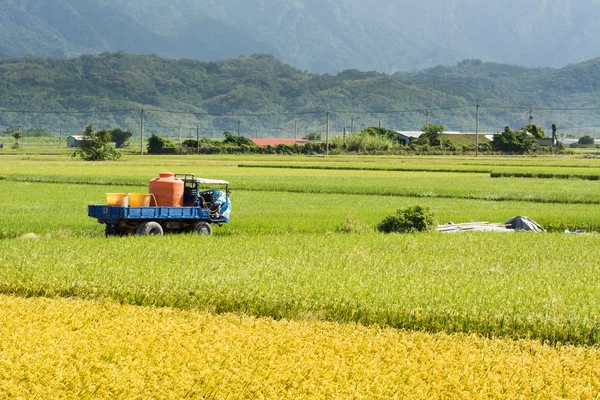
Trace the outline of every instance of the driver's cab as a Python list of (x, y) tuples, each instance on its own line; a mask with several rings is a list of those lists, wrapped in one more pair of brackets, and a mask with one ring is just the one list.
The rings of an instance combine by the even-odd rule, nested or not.
[[(184, 206), (193, 207), (199, 207), (209, 212), (211, 218), (217, 218), (224, 217), (228, 219), (231, 211), (231, 203), (229, 197), (229, 182), (225, 181), (200, 178), (196, 178), (194, 174), (176, 174), (175, 176), (184, 182)], [(224, 191), (215, 188), (215, 186), (222, 186)]]

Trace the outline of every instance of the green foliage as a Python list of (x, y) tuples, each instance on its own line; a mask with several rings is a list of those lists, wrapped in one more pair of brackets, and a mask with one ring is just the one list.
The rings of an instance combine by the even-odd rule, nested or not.
[(506, 153), (520, 154), (531, 153), (534, 149), (536, 142), (535, 138), (522, 129), (517, 131), (512, 131), (509, 126), (506, 126), (503, 133), (494, 135), (491, 143), (494, 150)]
[(165, 154), (171, 150), (167, 149), (175, 149), (175, 144), (169, 140), (153, 134), (147, 141), (148, 142), (147, 146), (147, 150), (149, 154)]
[(580, 137), (577, 143), (580, 145), (585, 146), (593, 147), (595, 145), (595, 141), (593, 137), (589, 135), (585, 135), (581, 137)]
[(532, 135), (535, 139), (543, 138), (545, 137), (545, 133), (543, 129), (544, 128), (538, 127), (535, 125), (529, 124), (519, 129), (517, 132), (522, 133), (528, 133)]
[[(247, 114), (263, 112), (273, 114), (259, 117), (240, 117), (243, 125), (257, 130), (284, 128), (292, 133), (293, 125), (286, 114), (327, 109), (358, 111), (357, 120), (366, 123), (373, 121), (370, 110), (405, 110), (431, 107), (431, 99), (439, 99), (435, 105), (441, 107), (464, 106), (464, 109), (436, 111), (436, 118), (447, 128), (474, 125), (473, 96), (489, 99), (490, 106), (480, 113), (480, 130), (489, 132), (506, 125), (516, 126), (522, 116), (494, 108), (493, 104), (517, 104), (528, 102), (534, 107), (572, 107), (583, 106), (599, 96), (598, 90), (582, 92), (580, 80), (585, 78), (588, 88), (600, 87), (600, 59), (562, 70), (529, 70), (524, 68), (491, 64), (469, 67), (443, 67), (443, 73), (435, 69), (413, 74), (392, 76), (371, 72), (348, 71), (333, 75), (315, 75), (302, 72), (273, 58), (257, 55), (207, 63), (188, 60), (162, 59), (156, 56), (137, 56), (121, 52), (67, 59), (45, 59), (37, 57), (9, 58), (0, 60), (0, 101), (5, 109), (55, 110), (59, 111), (100, 109), (139, 109), (141, 104), (150, 104), (155, 111), (145, 114), (149, 126), (177, 126), (180, 122), (195, 127), (200, 121), (205, 129), (233, 129), (236, 121), (220, 116), (199, 116), (206, 112), (218, 114), (231, 113)], [(1, 125), (56, 127), (62, 122), (65, 131), (77, 131), (90, 122), (87, 114), (21, 114), (3, 113)], [(418, 113), (391, 113), (376, 116), (390, 129), (406, 129), (411, 126), (421, 126), (424, 118)], [(139, 124), (139, 112), (98, 114), (99, 122), (112, 126), (130, 127)], [(579, 114), (567, 113), (559, 116), (557, 122), (566, 133), (573, 125), (592, 126), (600, 124), (600, 116), (579, 117)], [(299, 117), (300, 132), (313, 132), (323, 125), (323, 114), (309, 114)], [(331, 125), (342, 128), (350, 123), (348, 114), (331, 113)], [(560, 85), (549, 92), (553, 96), (539, 96), (540, 89), (556, 85), (564, 79), (568, 84)], [(176, 114), (160, 112), (166, 109), (182, 112)]]
[(125, 147), (126, 142), (131, 138), (133, 132), (129, 131), (125, 131), (120, 128), (117, 128), (110, 131), (111, 136), (112, 140), (115, 144), (116, 148), (121, 148)]
[(16, 131), (12, 133), (12, 137), (15, 139), (15, 142), (13, 146), (13, 149), (17, 149), (20, 147), (19, 144), (19, 140), (21, 140), (23, 136), (23, 135), (20, 131)]
[(73, 153), (73, 156), (78, 156), (87, 161), (107, 161), (119, 159), (121, 155), (119, 152), (114, 149), (110, 143), (112, 139), (109, 131), (105, 130), (94, 131), (92, 125), (88, 125), (85, 129), (84, 135), (84, 139), (81, 143), (79, 148)]
[(414, 206), (403, 209), (398, 209), (395, 214), (387, 217), (377, 225), (377, 230), (386, 233), (410, 233), (435, 230), (435, 216), (432, 210), (427, 207)]
[(422, 134), (419, 137), (418, 144), (427, 144), (431, 146), (441, 146), (441, 136), (444, 132), (444, 128), (442, 125), (434, 124), (425, 124), (421, 129)]
[[(386, 136), (372, 135), (362, 132), (360, 133), (346, 135), (346, 144), (345, 149), (347, 152), (363, 154), (375, 154), (388, 153), (394, 149), (398, 149), (401, 147), (396, 142)], [(333, 139), (332, 143), (336, 145), (339, 149), (343, 148), (343, 137), (338, 136)]]
[(313, 133), (309, 133), (306, 137), (304, 137), (305, 140), (314, 141), (318, 141), (322, 140), (322, 137), (321, 133), (317, 132), (311, 132)]
[(233, 135), (229, 132), (224, 132), (225, 139), (223, 141), (224, 144), (232, 145), (237, 146), (256, 146), (254, 142), (250, 139), (243, 136), (235, 136)]
[(369, 127), (360, 132), (361, 134), (365, 135), (393, 140), (397, 137), (397, 132), (385, 128), (373, 127)]

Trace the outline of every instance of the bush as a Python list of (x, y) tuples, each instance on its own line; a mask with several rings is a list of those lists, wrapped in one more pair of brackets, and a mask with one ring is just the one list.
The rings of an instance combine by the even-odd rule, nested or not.
[(169, 140), (163, 138), (154, 134), (146, 141), (148, 142), (147, 146), (148, 154), (174, 154), (174, 150), (166, 150), (175, 148), (175, 144)]
[(121, 154), (110, 145), (112, 138), (110, 133), (106, 130), (94, 131), (92, 125), (90, 125), (85, 128), (84, 139), (81, 143), (79, 148), (73, 153), (73, 156), (80, 156), (83, 160), (90, 161), (108, 161), (120, 158)]
[(382, 222), (377, 225), (377, 230), (381, 232), (388, 233), (396, 232), (407, 233), (426, 231), (432, 231), (436, 226), (434, 213), (427, 207), (414, 206), (404, 209), (400, 209), (394, 214), (385, 218)]

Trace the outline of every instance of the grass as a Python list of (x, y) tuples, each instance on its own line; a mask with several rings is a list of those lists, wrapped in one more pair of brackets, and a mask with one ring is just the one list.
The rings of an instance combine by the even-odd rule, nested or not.
[(330, 233), (323, 235), (305, 234), (213, 237), (209, 238), (182, 235), (156, 238), (135, 237), (100, 240), (95, 238), (26, 240), (12, 241), (0, 255), (0, 292), (22, 296), (75, 297), (86, 299), (111, 299), (122, 304), (202, 310), (219, 313), (236, 312), (262, 317), (322, 320), (435, 332), (476, 333), (487, 337), (530, 338), (552, 343), (595, 344), (600, 343), (599, 314), (600, 278), (597, 261), (600, 256), (596, 236), (541, 235), (515, 234), (448, 235), (436, 234), (408, 235), (354, 235)]

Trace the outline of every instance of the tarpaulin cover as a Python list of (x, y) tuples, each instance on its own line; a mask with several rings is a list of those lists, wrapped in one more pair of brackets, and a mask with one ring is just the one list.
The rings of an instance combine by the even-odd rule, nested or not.
[(524, 231), (543, 232), (547, 232), (541, 226), (534, 221), (527, 217), (523, 216), (518, 216), (512, 218), (508, 220), (505, 224), (508, 228), (513, 229), (516, 231)]

